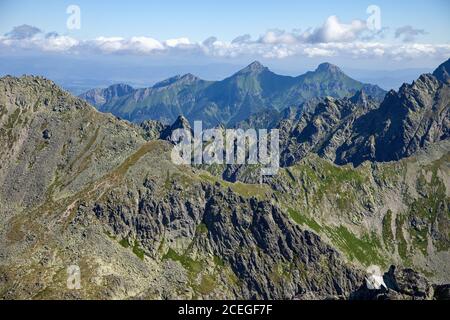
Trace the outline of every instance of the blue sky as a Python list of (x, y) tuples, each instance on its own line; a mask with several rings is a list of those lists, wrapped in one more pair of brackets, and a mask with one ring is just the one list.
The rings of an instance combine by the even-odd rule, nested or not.
[[(0, 0), (0, 75), (31, 73), (66, 80), (70, 78), (80, 82), (98, 81), (149, 84), (176, 73), (193, 72), (211, 79), (218, 79), (257, 59), (276, 72), (294, 75), (313, 69), (320, 63), (326, 61), (336, 64), (348, 72), (356, 70), (361, 79), (374, 79), (375, 72), (403, 69), (415, 69), (411, 79), (424, 70), (431, 70), (450, 57), (450, 1), (444, 0), (349, 1), (311, 0), (307, 1), (293, 0), (277, 1), (262, 0), (192, 1), (170, 0), (159, 1), (53, 0)], [(76, 5), (80, 10), (80, 28), (67, 28), (67, 20), (71, 17), (66, 11), (69, 5)], [(370, 15), (366, 11), (371, 4), (380, 9), (381, 29), (374, 29), (366, 22)], [(396, 79), (393, 83), (400, 83), (401, 79)]]
[[(177, 0), (155, 1), (110, 1), (102, 0), (92, 1), (78, 0), (74, 1), (48, 0), (39, 1), (31, 0), (2, 0), (0, 4), (0, 33), (6, 33), (15, 26), (23, 24), (33, 25), (47, 31), (56, 31), (62, 34), (69, 33), (81, 38), (90, 38), (100, 36), (118, 36), (129, 37), (139, 35), (148, 35), (159, 39), (163, 39), (186, 36), (195, 41), (201, 41), (210, 36), (215, 36), (221, 39), (230, 40), (239, 35), (248, 33), (255, 37), (269, 29), (277, 28), (287, 30), (319, 26), (328, 16), (337, 15), (343, 22), (355, 19), (367, 19), (366, 8), (373, 3), (381, 8), (382, 25), (393, 29), (406, 25), (412, 25), (416, 28), (425, 30), (429, 33), (421, 38), (429, 42), (448, 42), (450, 26), (450, 2), (446, 0), (374, 1), (352, 1), (346, 0), (336, 1), (301, 1), (297, 0), (277, 1), (273, 0), (243, 1), (230, 0), (226, 1), (185, 1)], [(76, 4), (81, 8), (82, 18), (82, 26), (81, 30), (71, 31), (66, 29), (66, 7), (71, 4)]]

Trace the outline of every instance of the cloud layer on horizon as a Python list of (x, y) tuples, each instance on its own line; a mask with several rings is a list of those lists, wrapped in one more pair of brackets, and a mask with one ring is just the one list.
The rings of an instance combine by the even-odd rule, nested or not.
[(250, 56), (271, 59), (281, 59), (294, 56), (319, 57), (384, 58), (395, 60), (426, 58), (447, 59), (450, 55), (450, 43), (436, 44), (414, 43), (415, 38), (426, 31), (407, 26), (397, 29), (394, 36), (402, 42), (390, 43), (381, 41), (386, 30), (370, 31), (364, 21), (354, 20), (349, 23), (343, 23), (335, 16), (330, 16), (323, 25), (314, 29), (286, 31), (282, 30), (269, 30), (255, 40), (248, 34), (239, 36), (231, 41), (224, 41), (211, 37), (201, 42), (193, 42), (185, 37), (160, 41), (154, 38), (145, 36), (135, 36), (130, 38), (116, 37), (99, 37), (88, 40), (79, 40), (67, 35), (60, 35), (54, 32), (46, 33), (34, 26), (24, 25), (16, 27), (11, 31), (0, 37), (0, 50), (4, 52), (14, 52), (18, 50), (65, 53), (70, 54), (98, 54), (167, 55), (192, 54), (223, 58), (233, 58), (241, 56)]
[(420, 29), (416, 29), (409, 25), (407, 25), (396, 29), (395, 36), (395, 38), (402, 38), (404, 43), (405, 42), (411, 42), (415, 41), (418, 36), (427, 34), (426, 30)]

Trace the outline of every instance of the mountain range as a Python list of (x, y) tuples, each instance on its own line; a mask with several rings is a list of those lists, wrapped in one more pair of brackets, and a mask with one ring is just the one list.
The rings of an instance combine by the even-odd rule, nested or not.
[(191, 123), (196, 120), (201, 120), (206, 128), (222, 124), (232, 126), (256, 113), (269, 110), (280, 111), (287, 107), (296, 106), (311, 99), (328, 96), (339, 98), (352, 95), (359, 90), (363, 90), (377, 100), (381, 100), (386, 92), (376, 85), (364, 84), (345, 75), (338, 67), (328, 63), (321, 64), (315, 70), (296, 77), (278, 75), (274, 73), (256, 61), (222, 81), (208, 81), (202, 80), (191, 74), (173, 77), (156, 84), (152, 88), (135, 89), (123, 84), (113, 85), (105, 89), (93, 89), (79, 96), (103, 112), (109, 112), (121, 118), (138, 123), (148, 119), (158, 120), (168, 124), (174, 122), (179, 115), (185, 116)]
[[(348, 79), (334, 66), (323, 64), (315, 71), (299, 77), (277, 76), (256, 62), (221, 82), (207, 82), (190, 75), (169, 79), (150, 88), (137, 90), (123, 84), (91, 92), (83, 97), (111, 114), (100, 112), (84, 100), (73, 96), (49, 80), (33, 76), (0, 78), (0, 296), (5, 299), (448, 299), (450, 287), (450, 216), (449, 63), (448, 59), (431, 74), (426, 74), (396, 91), (383, 92)], [(280, 130), (281, 164), (278, 174), (259, 181), (259, 166), (198, 166), (176, 165), (171, 160), (172, 143), (166, 139), (174, 129), (188, 126), (200, 116), (210, 125), (220, 123), (245, 127), (269, 125)], [(67, 267), (77, 265), (81, 273), (81, 288), (75, 291), (67, 287)], [(373, 288), (367, 280), (374, 265), (380, 268), (385, 287)], [(145, 121), (139, 124), (119, 119), (121, 112), (136, 122)], [(174, 119), (174, 123), (162, 123), (156, 119)]]

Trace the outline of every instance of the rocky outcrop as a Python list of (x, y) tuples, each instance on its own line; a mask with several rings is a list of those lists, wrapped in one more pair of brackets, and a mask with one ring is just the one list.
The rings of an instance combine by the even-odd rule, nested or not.
[(355, 122), (352, 137), (336, 151), (336, 163), (340, 164), (350, 162), (357, 165), (365, 160), (378, 161), (388, 161), (397, 160), (411, 155), (423, 148), (438, 141), (447, 139), (450, 135), (450, 87), (431, 75), (423, 75), (410, 85), (403, 85), (398, 93), (392, 91), (387, 94), (385, 99), (378, 109), (366, 114)]
[(419, 273), (409, 268), (398, 268), (395, 266), (391, 266), (388, 272), (383, 275), (384, 284), (378, 288), (368, 288), (366, 281), (358, 290), (351, 295), (351, 299), (360, 300), (429, 300), (435, 298), (440, 300), (440, 296), (435, 296), (433, 287), (425, 277)]
[(160, 138), (166, 140), (171, 140), (171, 136), (173, 132), (174, 131), (178, 129), (186, 130), (192, 133), (192, 129), (189, 122), (185, 117), (181, 116), (180, 115), (172, 125), (166, 127), (161, 133)]
[(143, 129), (144, 133), (144, 137), (148, 140), (152, 140), (159, 139), (164, 131), (167, 130), (168, 126), (163, 124), (159, 121), (153, 120), (146, 120), (139, 125)]
[[(376, 108), (377, 104), (367, 96), (364, 91), (359, 91), (351, 98), (340, 99), (327, 98), (317, 104), (313, 110), (304, 112), (297, 123), (289, 126), (287, 123), (280, 123), (281, 134), (281, 163), (285, 166), (291, 165), (300, 159), (311, 153), (316, 153), (323, 157), (332, 161), (336, 161), (336, 153), (340, 146), (350, 139), (352, 134), (352, 128), (356, 120), (364, 114)], [(289, 133), (284, 132), (287, 129)]]
[(433, 73), (433, 76), (437, 78), (440, 81), (444, 83), (449, 84), (450, 82), (450, 59), (440, 65)]
[(450, 284), (445, 284), (443, 285), (436, 285), (434, 288), (434, 299), (439, 300), (450, 300)]

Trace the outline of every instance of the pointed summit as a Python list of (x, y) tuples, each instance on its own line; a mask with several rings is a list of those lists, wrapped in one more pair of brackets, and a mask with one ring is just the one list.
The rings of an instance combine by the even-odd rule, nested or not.
[(120, 83), (116, 84), (114, 84), (110, 86), (106, 89), (112, 96), (115, 96), (119, 97), (130, 93), (135, 89), (131, 86), (126, 84)]
[(172, 132), (178, 129), (182, 129), (191, 131), (192, 133), (192, 129), (189, 122), (184, 116), (180, 115), (178, 117), (173, 124), (165, 129), (161, 134), (161, 139), (170, 140), (171, 138)]
[(184, 116), (180, 115), (172, 125), (171, 128), (172, 130), (179, 129), (186, 129), (191, 130), (191, 127), (189, 122)]
[(336, 73), (342, 73), (342, 72), (338, 66), (337, 68), (337, 66), (327, 62), (323, 63), (322, 63), (316, 68), (315, 72), (319, 72)]
[(257, 73), (259, 73), (263, 71), (269, 69), (263, 65), (258, 61), (254, 61), (246, 67), (239, 71), (238, 74)]
[(160, 88), (172, 85), (176, 83), (188, 84), (193, 83), (201, 79), (190, 73), (186, 73), (188, 74), (181, 75), (177, 75), (175, 76), (159, 82), (154, 85), (153, 88)]
[(448, 60), (441, 64), (433, 73), (434, 76), (439, 80), (444, 83), (450, 83), (450, 59), (448, 59)]
[(199, 80), (201, 79), (191, 73), (187, 73), (180, 77), (180, 81), (181, 80), (188, 82), (194, 82), (198, 80)]
[(350, 99), (353, 103), (360, 104), (364, 105), (367, 104), (369, 98), (368, 97), (364, 89), (360, 89), (362, 90), (358, 90)]

